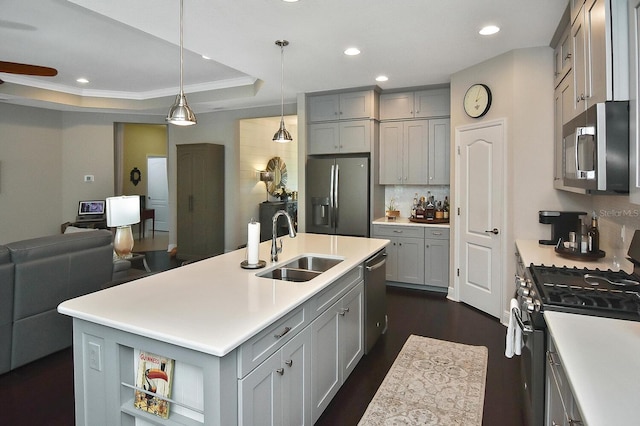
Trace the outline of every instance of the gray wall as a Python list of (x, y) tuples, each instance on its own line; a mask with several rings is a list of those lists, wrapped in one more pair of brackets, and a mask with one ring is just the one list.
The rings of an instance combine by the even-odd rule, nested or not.
[[(78, 200), (82, 199), (105, 198), (114, 194), (114, 122), (163, 124), (165, 117), (85, 112), (62, 112), (0, 103), (0, 244), (28, 238), (59, 233), (61, 224), (75, 219)], [(198, 125), (185, 128), (169, 127), (169, 150), (170, 208), (174, 215), (170, 232), (170, 243), (175, 243), (175, 164), (176, 144), (210, 142), (225, 145), (226, 167), (226, 204), (225, 243), (226, 249), (233, 249), (243, 243), (242, 223), (238, 223), (235, 213), (242, 200), (232, 195), (238, 191), (238, 172), (239, 156), (238, 119), (280, 115), (280, 105), (276, 106), (198, 114)], [(296, 105), (285, 105), (285, 114), (296, 114)], [(95, 175), (95, 182), (85, 184), (83, 177), (88, 174)]]

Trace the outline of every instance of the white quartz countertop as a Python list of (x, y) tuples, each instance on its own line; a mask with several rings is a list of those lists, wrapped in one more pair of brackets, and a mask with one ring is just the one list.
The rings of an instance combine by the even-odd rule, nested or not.
[(591, 426), (628, 425), (639, 423), (640, 413), (639, 403), (640, 397), (640, 322), (620, 320), (575, 314), (545, 311), (544, 315), (549, 331), (553, 337), (562, 364), (585, 424)]
[(426, 227), (424, 226), (433, 227), (437, 227), (450, 228), (450, 223), (432, 223), (416, 222), (412, 222), (406, 217), (399, 217), (395, 219), (389, 219), (386, 217), (375, 219), (372, 223), (375, 225), (396, 225), (411, 226)]
[[(304, 302), (387, 245), (389, 240), (380, 239), (298, 233), (296, 238), (282, 237), (283, 247), (277, 263), (270, 263), (271, 240), (260, 243), (259, 258), (268, 262), (266, 268), (251, 270), (241, 268), (240, 264), (245, 258), (245, 250), (238, 250), (197, 262), (63, 302), (58, 308), (59, 312), (73, 317), (218, 356), (224, 356), (261, 330)], [(342, 262), (312, 280), (300, 283), (258, 277), (255, 275), (303, 254), (313, 254), (344, 258)]]
[(586, 268), (593, 269), (597, 268), (603, 270), (609, 269), (616, 270), (623, 270), (629, 273), (633, 273), (633, 265), (626, 259), (614, 258), (608, 254), (604, 257), (593, 261), (588, 261), (571, 259), (561, 256), (555, 252), (555, 247), (551, 245), (543, 245), (534, 240), (517, 240), (516, 245), (523, 261), (524, 265), (528, 267), (530, 264), (539, 265), (543, 264), (549, 266)]

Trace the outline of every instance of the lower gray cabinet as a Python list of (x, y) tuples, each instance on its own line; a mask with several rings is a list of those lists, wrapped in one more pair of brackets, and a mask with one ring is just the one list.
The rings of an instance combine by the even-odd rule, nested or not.
[(311, 425), (310, 371), (311, 367), (311, 329), (307, 327), (293, 338), (245, 377), (239, 381), (239, 425)]
[(364, 352), (363, 325), (363, 283), (361, 282), (326, 311), (315, 319), (311, 325), (312, 333), (312, 420), (314, 424), (334, 397), (343, 383), (361, 358)]
[(424, 280), (425, 285), (448, 288), (449, 282), (449, 229), (427, 228), (425, 232), (424, 271), (425, 271)]
[(447, 288), (449, 284), (449, 229), (445, 227), (427, 226), (379, 225), (374, 225), (374, 237), (388, 239), (392, 242), (387, 247), (387, 281), (402, 283), (424, 285), (436, 287)]

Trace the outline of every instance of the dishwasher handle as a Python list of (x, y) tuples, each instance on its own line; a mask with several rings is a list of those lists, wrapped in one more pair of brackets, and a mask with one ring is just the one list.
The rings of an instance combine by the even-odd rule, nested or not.
[[(383, 266), (386, 262), (386, 258), (383, 258), (382, 260), (372, 265), (367, 265), (366, 267), (367, 271), (372, 271), (377, 269)], [(385, 255), (386, 257), (386, 254)]]
[(370, 258), (366, 261), (365, 266), (366, 270), (370, 272), (375, 270), (385, 265), (387, 255), (386, 251), (380, 251), (375, 255)]

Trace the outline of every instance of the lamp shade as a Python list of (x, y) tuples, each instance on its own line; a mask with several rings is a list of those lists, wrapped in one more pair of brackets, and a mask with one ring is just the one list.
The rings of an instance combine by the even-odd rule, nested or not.
[(106, 199), (107, 227), (115, 227), (126, 226), (140, 222), (140, 197), (136, 195), (137, 196), (126, 196), (110, 197)]
[(265, 182), (269, 182), (273, 181), (273, 176), (272, 172), (264, 170), (259, 172), (260, 180), (260, 181)]

